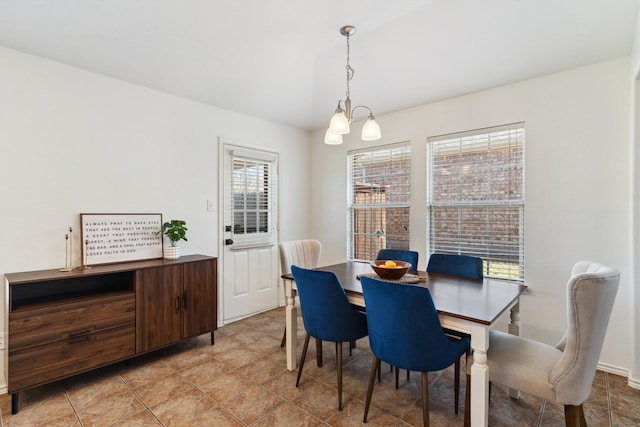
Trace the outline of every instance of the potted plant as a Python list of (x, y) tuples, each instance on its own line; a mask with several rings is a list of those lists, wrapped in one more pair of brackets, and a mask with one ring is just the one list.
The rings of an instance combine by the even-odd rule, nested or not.
[(185, 226), (186, 222), (182, 220), (174, 220), (176, 219), (163, 223), (160, 233), (164, 233), (170, 241), (171, 245), (165, 248), (165, 259), (178, 259), (180, 256), (180, 247), (176, 244), (181, 240), (187, 241), (186, 234), (187, 229)]

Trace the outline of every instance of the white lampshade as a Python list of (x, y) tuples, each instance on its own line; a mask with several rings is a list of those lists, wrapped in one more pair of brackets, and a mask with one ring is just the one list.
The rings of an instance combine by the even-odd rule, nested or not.
[(330, 129), (328, 129), (325, 134), (325, 138), (324, 140), (325, 144), (332, 145), (339, 145), (343, 143), (342, 135), (340, 134), (335, 133)]
[(371, 114), (363, 126), (362, 131), (362, 140), (367, 141), (373, 141), (381, 139), (381, 131), (379, 126)]
[(329, 129), (334, 133), (342, 135), (343, 134), (349, 134), (350, 130), (349, 122), (344, 112), (345, 111), (337, 111), (332, 117), (330, 121)]

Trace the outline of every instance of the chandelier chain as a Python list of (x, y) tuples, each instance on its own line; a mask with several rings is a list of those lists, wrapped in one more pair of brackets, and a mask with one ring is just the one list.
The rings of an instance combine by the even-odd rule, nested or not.
[(352, 79), (355, 72), (353, 68), (350, 65), (350, 35), (348, 32), (346, 36), (347, 40), (347, 63), (345, 68), (347, 73), (346, 78), (346, 97), (350, 99), (350, 80)]

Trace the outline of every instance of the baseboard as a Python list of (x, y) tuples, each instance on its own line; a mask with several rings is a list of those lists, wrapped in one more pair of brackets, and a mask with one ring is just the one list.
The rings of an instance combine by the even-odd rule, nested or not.
[(628, 378), (629, 376), (629, 370), (612, 365), (604, 363), (598, 363), (597, 368), (599, 370)]
[(627, 380), (628, 385), (632, 388), (640, 390), (640, 380), (630, 378), (629, 374), (629, 370), (615, 366), (603, 363), (598, 363), (597, 369), (609, 373), (625, 377)]

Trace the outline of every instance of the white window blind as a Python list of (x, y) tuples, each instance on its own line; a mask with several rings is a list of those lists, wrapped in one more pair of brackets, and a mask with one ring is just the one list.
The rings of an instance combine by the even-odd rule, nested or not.
[(348, 179), (348, 239), (347, 257), (351, 260), (374, 260), (378, 251), (383, 248), (409, 249), (410, 177), (410, 163), (411, 147), (409, 142), (402, 143), (349, 152), (347, 169)]
[(275, 164), (272, 159), (259, 159), (239, 154), (233, 151), (231, 161), (232, 172), (229, 189), (232, 197), (231, 215), (233, 223), (233, 230), (234, 238), (240, 243), (260, 243), (264, 240), (268, 242), (274, 229), (272, 210), (275, 184)]
[(524, 122), (498, 127), (428, 138), (427, 157), (428, 253), (439, 253), (464, 254), (483, 258), (485, 276), (524, 281), (524, 208), (525, 204), (524, 183), (524, 153), (525, 133)]

